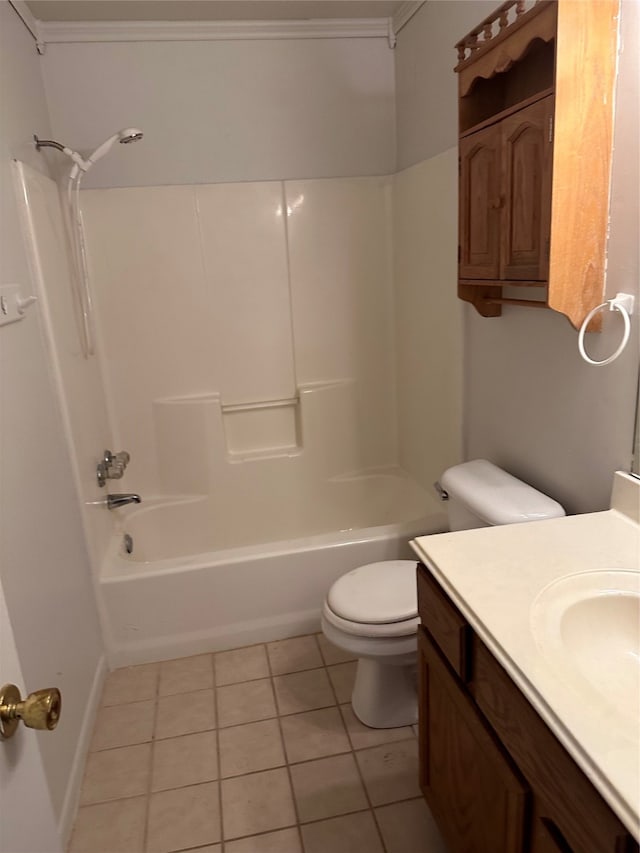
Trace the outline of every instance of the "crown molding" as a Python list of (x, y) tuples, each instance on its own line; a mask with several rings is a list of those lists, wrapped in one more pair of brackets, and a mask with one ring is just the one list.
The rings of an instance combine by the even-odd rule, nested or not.
[(421, 0), (418, 2), (403, 2), (398, 8), (392, 17), (392, 26), (393, 32), (397, 35), (400, 31), (424, 4), (425, 0)]
[[(224, 21), (180, 22), (148, 21), (90, 22), (37, 22), (40, 39), (46, 44), (63, 43), (110, 42), (245, 40), (264, 39), (323, 39), (346, 38), (388, 38), (389, 18), (373, 19), (319, 19), (300, 21)], [(422, 5), (407, 2), (407, 6)]]
[(25, 0), (9, 0), (9, 4), (21, 19), (33, 37), (39, 49), (42, 41), (41, 32), (41, 23), (32, 13)]

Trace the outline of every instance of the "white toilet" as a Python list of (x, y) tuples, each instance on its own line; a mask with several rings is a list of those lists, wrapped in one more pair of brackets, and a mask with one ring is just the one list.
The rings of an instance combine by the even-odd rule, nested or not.
[[(399, 560), (369, 564), (350, 571), (335, 582), (329, 591), (322, 613), (322, 631), (333, 644), (357, 657), (358, 663), (352, 701), (353, 712), (366, 725), (377, 729), (409, 725), (417, 722), (416, 664), (417, 663), (417, 614), (416, 560)], [(565, 515), (563, 507), (555, 501), (485, 460), (475, 460), (449, 468), (441, 478), (443, 499), (447, 500), (450, 531), (457, 531), (472, 528), (541, 520)]]

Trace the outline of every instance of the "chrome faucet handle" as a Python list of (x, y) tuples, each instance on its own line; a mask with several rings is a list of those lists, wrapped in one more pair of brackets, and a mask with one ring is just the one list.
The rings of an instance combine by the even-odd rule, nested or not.
[(130, 454), (126, 451), (121, 451), (115, 454), (105, 448), (102, 460), (97, 464), (96, 473), (98, 485), (104, 487), (107, 479), (121, 479), (130, 460)]
[(108, 466), (103, 459), (97, 463), (96, 470), (96, 476), (98, 484), (100, 488), (104, 487), (106, 484), (106, 480), (108, 477)]

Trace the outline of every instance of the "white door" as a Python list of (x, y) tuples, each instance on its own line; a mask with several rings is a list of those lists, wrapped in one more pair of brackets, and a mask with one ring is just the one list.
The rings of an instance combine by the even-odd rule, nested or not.
[[(12, 739), (0, 740), (0, 853), (61, 853), (62, 849), (35, 732), (21, 724)], [(24, 683), (2, 587), (0, 582), (0, 687), (6, 683), (14, 683), (24, 696)]]

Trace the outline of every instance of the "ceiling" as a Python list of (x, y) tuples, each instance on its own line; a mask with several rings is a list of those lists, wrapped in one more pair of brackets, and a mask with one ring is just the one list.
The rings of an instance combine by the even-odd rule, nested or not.
[(26, 4), (35, 18), (45, 21), (219, 21), (334, 19), (381, 18), (393, 16), (404, 3), (381, 0), (26, 0)]

